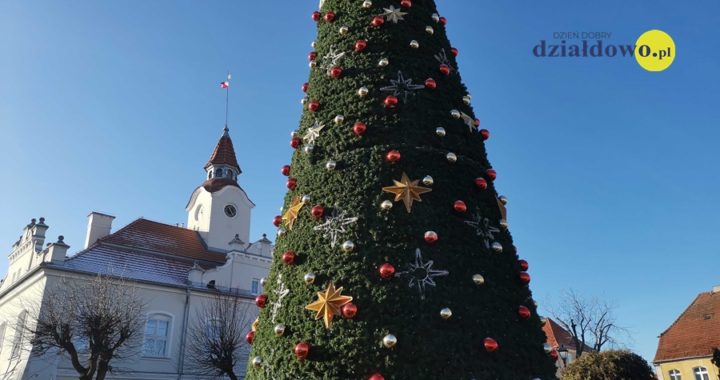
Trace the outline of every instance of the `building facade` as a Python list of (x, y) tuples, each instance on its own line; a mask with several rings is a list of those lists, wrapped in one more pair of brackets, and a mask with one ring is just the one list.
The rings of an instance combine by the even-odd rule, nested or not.
[[(78, 375), (64, 353), (51, 352), (39, 357), (31, 354), (31, 346), (19, 331), (33, 323), (33, 307), (41, 307), (50, 290), (56, 290), (68, 281), (87, 281), (101, 274), (118, 277), (137, 289), (137, 293), (145, 304), (143, 342), (136, 353), (112, 364), (112, 371), (108, 379), (205, 379), (188, 360), (186, 338), (195, 318), (201, 317), (203, 308), (220, 292), (232, 292), (250, 305), (262, 290), (262, 281), (269, 268), (273, 246), (266, 236), (250, 244), (250, 215), (254, 205), (237, 181), (242, 171), (237, 162), (232, 141), (226, 128), (205, 168), (205, 180), (192, 194), (186, 208), (188, 219), (187, 228), (143, 219), (138, 219), (112, 233), (113, 216), (95, 212), (90, 213), (84, 247), (78, 252), (68, 256), (70, 248), (61, 236), (49, 244), (46, 235), (49, 227), (43, 217), (26, 225), (8, 257), (9, 263), (8, 272), (0, 285), (0, 380), (31, 379), (77, 379)], [(250, 313), (256, 312), (252, 306)]]
[(715, 380), (719, 378), (718, 368), (711, 361), (714, 348), (720, 348), (720, 286), (716, 286), (712, 291), (700, 293), (682, 314), (675, 320), (671, 326), (660, 335), (657, 351), (653, 361), (659, 380)]

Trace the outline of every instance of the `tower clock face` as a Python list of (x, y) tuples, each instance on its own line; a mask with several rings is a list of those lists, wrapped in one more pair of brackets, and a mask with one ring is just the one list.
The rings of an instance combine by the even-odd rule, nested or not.
[(225, 205), (224, 211), (226, 215), (227, 216), (231, 218), (235, 217), (237, 213), (237, 210), (235, 206), (233, 205), (227, 205), (226, 207)]

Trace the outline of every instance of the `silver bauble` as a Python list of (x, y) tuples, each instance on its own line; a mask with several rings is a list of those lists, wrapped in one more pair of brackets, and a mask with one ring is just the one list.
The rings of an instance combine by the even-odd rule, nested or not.
[(426, 26), (425, 30), (428, 34), (433, 35), (434, 33), (434, 28), (431, 26)]
[(276, 324), (273, 330), (276, 336), (283, 336), (285, 332), (286, 328), (284, 324)]
[(492, 250), (497, 253), (502, 253), (503, 251), (503, 247), (501, 243), (497, 242), (493, 242), (491, 246)]
[(434, 180), (432, 176), (428, 175), (424, 177), (422, 181), (424, 185), (428, 186), (432, 186), (434, 184)]
[(252, 360), (252, 365), (257, 368), (261, 366), (262, 362), (262, 360), (259, 356), (255, 356)]
[(339, 32), (342, 35), (344, 35), (348, 33), (349, 31), (349, 27), (345, 26), (341, 26), (343, 27), (340, 27)]
[(305, 274), (303, 279), (306, 284), (310, 285), (314, 283), (316, 278), (316, 275), (313, 273), (308, 273), (306, 274)]
[(411, 48), (416, 49), (420, 47), (420, 45), (418, 41), (414, 40), (412, 40), (409, 45)]
[(440, 315), (442, 319), (447, 320), (451, 318), (452, 316), (452, 312), (450, 308), (444, 308), (440, 311)]
[(314, 145), (312, 144), (308, 144), (304, 146), (303, 149), (305, 153), (312, 153), (314, 149)]
[(389, 334), (385, 336), (382, 341), (384, 346), (387, 348), (393, 348), (397, 343), (397, 339), (394, 335), (390, 334)]
[(443, 127), (440, 127), (436, 128), (436, 135), (440, 137), (445, 137), (446, 135), (446, 131)]
[(500, 196), (498, 197), (500, 198), (498, 198), (503, 205), (507, 205), (508, 203), (508, 198), (506, 196), (502, 195)]
[(447, 161), (451, 163), (455, 163), (457, 160), (457, 156), (455, 153), (449, 152), (451, 153), (447, 153), (446, 157)]
[(463, 97), (463, 101), (466, 105), (470, 105), (472, 100), (472, 97), (469, 95), (467, 95)]
[(382, 58), (378, 63), (378, 64), (380, 67), (384, 67), (389, 65), (389, 60), (386, 58)]
[(362, 97), (364, 97), (368, 95), (369, 93), (369, 89), (366, 87), (360, 87), (362, 88), (358, 89), (357, 94)]
[(485, 277), (480, 274), (476, 274), (474, 275), (473, 275), (472, 279), (475, 284), (479, 286), (484, 284), (485, 282)]
[(344, 252), (348, 253), (352, 252), (355, 248), (355, 244), (352, 241), (348, 240), (343, 243), (341, 247)]
[(372, 7), (373, 4), (372, 1), (368, 0), (364, 0), (362, 4), (362, 7), (367, 9), (368, 8)]
[(334, 119), (334, 123), (337, 125), (341, 125), (344, 122), (345, 118), (343, 115), (337, 115)]
[(462, 116), (460, 111), (456, 109), (452, 109), (450, 113), (453, 118), (456, 119), (460, 119)]
[(332, 160), (328, 160), (325, 166), (327, 170), (333, 170), (335, 169), (337, 165), (336, 161)]
[(392, 201), (386, 200), (382, 202), (380, 206), (382, 210), (387, 211), (391, 209), (392, 209), (393, 205)]
[(304, 194), (301, 199), (303, 203), (307, 203), (311, 202), (312, 198), (310, 195)]

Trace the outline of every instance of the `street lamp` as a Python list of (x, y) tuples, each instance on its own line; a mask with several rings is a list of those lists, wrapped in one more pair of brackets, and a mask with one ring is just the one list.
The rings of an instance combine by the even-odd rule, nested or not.
[(558, 350), (559, 355), (563, 363), (563, 368), (566, 367), (567, 363), (568, 356), (568, 352), (567, 348), (563, 345), (560, 345), (559, 349)]

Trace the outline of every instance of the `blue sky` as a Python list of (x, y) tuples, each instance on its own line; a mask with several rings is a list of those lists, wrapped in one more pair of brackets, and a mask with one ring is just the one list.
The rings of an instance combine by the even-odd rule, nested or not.
[[(720, 283), (717, 267), (720, 205), (719, 150), (720, 44), (716, 38), (720, 17), (718, 1), (511, 1), (439, 0), (453, 45), (460, 49), (460, 71), (473, 96), (476, 111), (493, 136), (487, 145), (492, 163), (499, 173), (497, 187), (510, 198), (509, 221), (521, 255), (530, 261), (534, 293), (541, 305), (553, 302), (567, 288), (616, 303), (619, 322), (631, 330), (633, 338), (624, 343), (651, 360), (660, 334), (698, 293)], [(316, 30), (309, 17), (317, 0), (260, 2), (254, 8), (240, 1), (37, 1), (7, 0), (0, 2), (0, 245), (7, 252), (31, 217), (46, 216), (51, 238), (63, 233), (74, 251), (82, 247), (88, 211), (95, 210), (116, 215), (116, 228), (140, 216), (172, 224), (186, 221), (184, 207), (191, 192), (203, 180), (203, 168), (220, 134), (224, 119), (224, 96), (217, 86), (229, 69), (234, 78), (231, 100), (231, 131), (243, 171), (241, 183), (255, 203), (252, 236), (274, 232), (270, 222), (280, 206), (286, 188), (278, 169), (290, 159), (289, 132), (297, 127), (300, 113), (300, 85), (308, 78), (307, 57)], [(657, 28), (668, 32), (675, 40), (678, 55), (672, 67), (663, 73), (646, 73), (630, 58), (534, 58), (532, 46), (560, 31), (612, 32), (611, 43), (632, 44), (643, 31)], [(1, 259), (0, 274), (6, 271), (6, 259)]]

